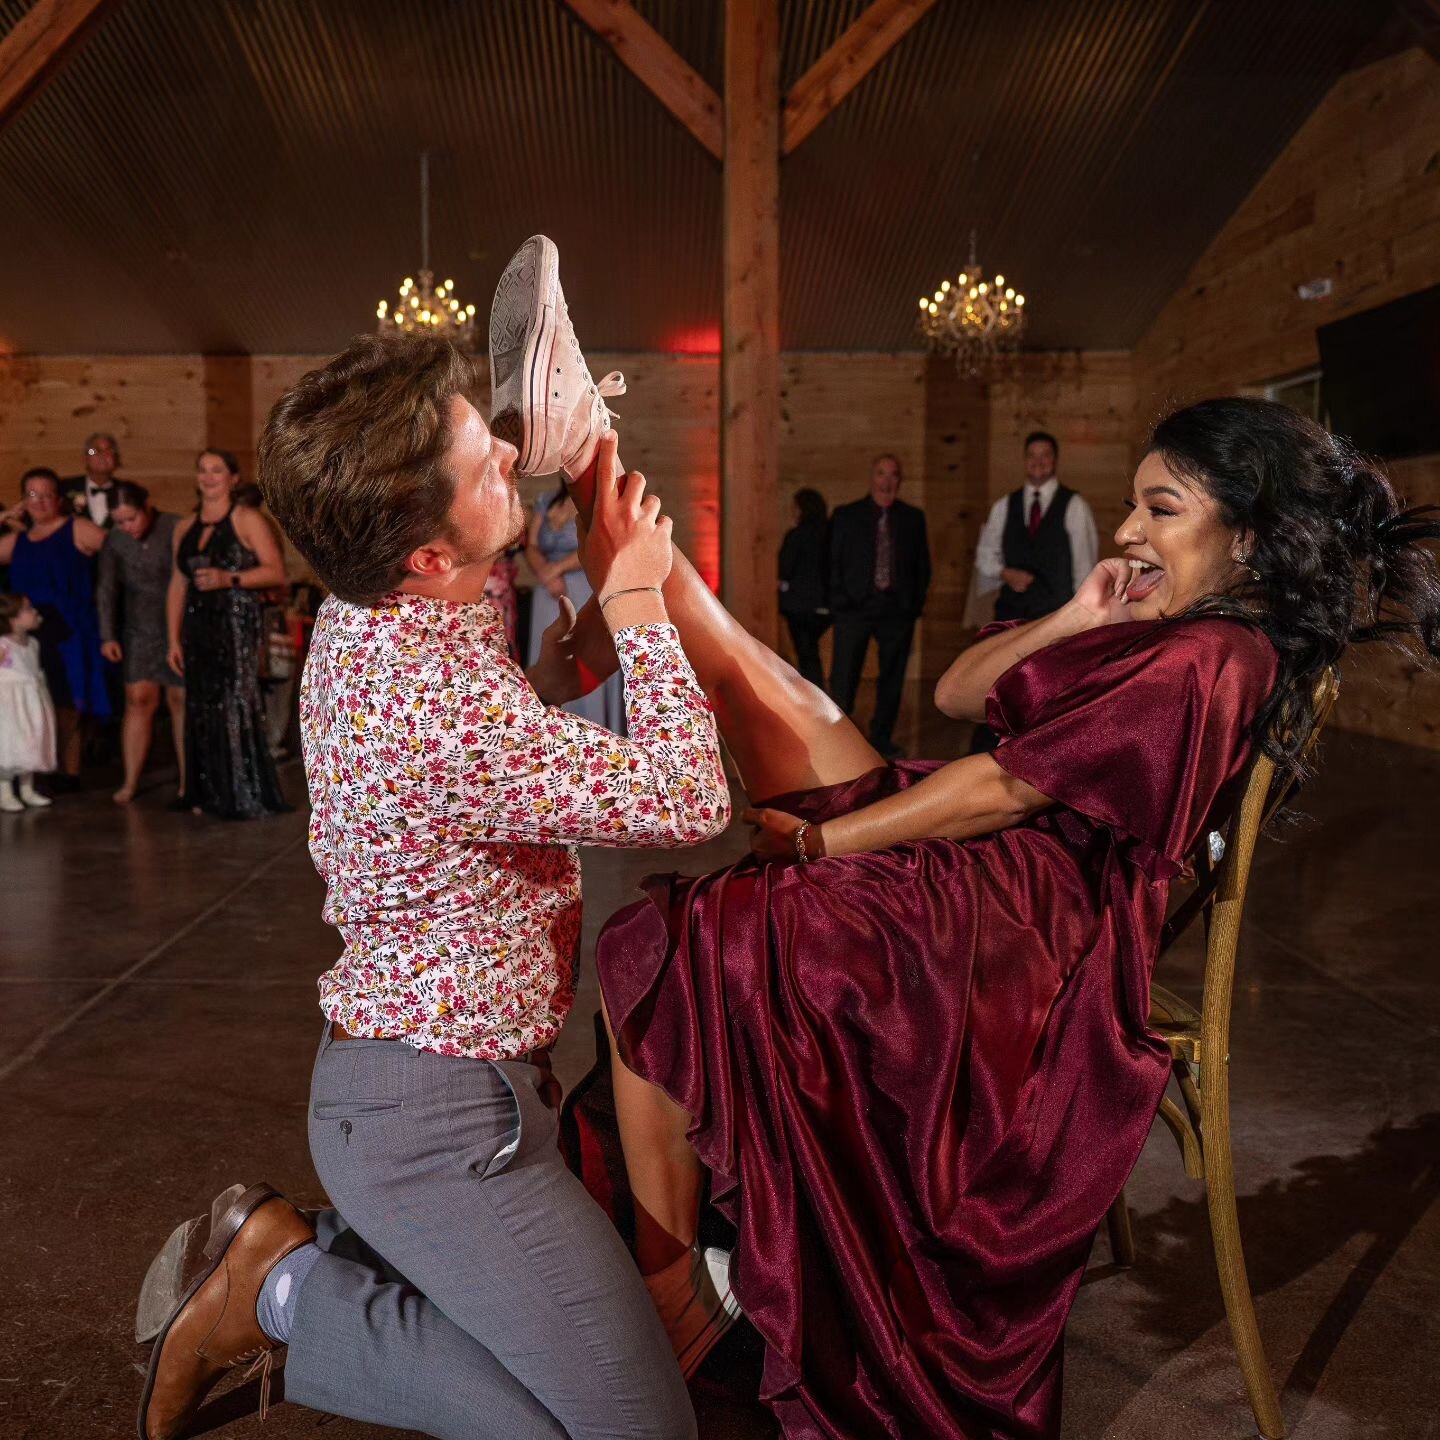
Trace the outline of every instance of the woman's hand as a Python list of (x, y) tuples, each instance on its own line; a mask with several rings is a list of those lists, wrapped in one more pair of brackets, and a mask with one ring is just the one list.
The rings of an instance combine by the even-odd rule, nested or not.
[[(746, 809), (741, 819), (752, 827), (750, 849), (758, 858), (768, 861), (798, 861), (795, 836), (802, 822), (798, 818), (776, 809)], [(806, 833), (807, 853), (812, 859), (821, 857), (824, 853), (820, 826), (812, 825)]]
[(1101, 560), (1080, 585), (1070, 603), (1088, 622), (1083, 628), (1090, 628), (1130, 620), (1129, 608), (1123, 598), (1133, 573), (1128, 561), (1122, 558), (1116, 557)]
[(566, 598), (568, 594), (566, 584), (562, 576), (552, 573), (550, 577), (544, 581), (544, 585), (549, 594), (558, 601)]
[(103, 658), (113, 664), (121, 663), (123, 659), (123, 650), (119, 641), (107, 641), (102, 643), (100, 649)]
[(194, 570), (192, 578), (197, 589), (203, 591), (212, 591), (229, 587), (231, 572), (222, 569), (210, 567), (201, 567)]
[(177, 674), (183, 675), (185, 671), (183, 645), (179, 639), (170, 641), (167, 653), (167, 661), (173, 671)]
[(596, 476), (596, 504), (587, 539), (585, 565), (594, 590), (602, 599), (621, 590), (663, 586), (670, 573), (673, 555), (670, 517), (661, 515), (659, 499), (645, 494), (645, 479), (638, 471), (626, 474), (622, 492), (616, 472), (618, 440), (612, 430), (601, 437)]
[(525, 673), (541, 702), (549, 706), (563, 705), (585, 694), (576, 655), (576, 611), (572, 601), (564, 594), (563, 587), (559, 601), (559, 616), (543, 631), (538, 657)]

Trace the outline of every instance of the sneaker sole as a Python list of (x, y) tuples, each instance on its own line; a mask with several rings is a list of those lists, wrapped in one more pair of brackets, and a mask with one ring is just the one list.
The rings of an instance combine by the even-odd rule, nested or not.
[(721, 1256), (725, 1263), (725, 1288), (720, 1294), (720, 1306), (712, 1315), (705, 1326), (676, 1358), (684, 1379), (690, 1380), (710, 1353), (744, 1314), (728, 1280), (728, 1254), (708, 1248), (704, 1253), (704, 1259), (713, 1281)]
[[(516, 469), (529, 475), (548, 416), (548, 377), (554, 342), (555, 324), (554, 294), (558, 285), (558, 251), (553, 242), (543, 235), (530, 238), (512, 260), (500, 280), (492, 306), (490, 341), (492, 376), (497, 355), (523, 351), (515, 373), (519, 376), (518, 394), (492, 400), (492, 432), (517, 447)], [(497, 335), (494, 317), (497, 310), (510, 310), (525, 316), (522, 329), (512, 323)], [(511, 305), (511, 291), (524, 284), (531, 292), (526, 305)], [(534, 265), (533, 281), (523, 274), (527, 262)]]
[(137, 1414), (137, 1432), (140, 1440), (149, 1440), (146, 1427), (146, 1413), (153, 1393), (160, 1361), (169, 1331), (180, 1314), (199, 1289), (219, 1267), (229, 1246), (243, 1225), (257, 1209), (272, 1199), (281, 1198), (278, 1192), (268, 1185), (262, 1183), (245, 1190), (224, 1213), (213, 1229), (204, 1250), (204, 1265), (161, 1328), (154, 1343)]

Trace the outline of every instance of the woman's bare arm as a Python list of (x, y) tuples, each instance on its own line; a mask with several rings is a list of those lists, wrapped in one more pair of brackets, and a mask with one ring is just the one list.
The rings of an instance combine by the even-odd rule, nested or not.
[(987, 697), (1000, 675), (1031, 653), (1083, 631), (1130, 619), (1123, 597), (1132, 572), (1126, 559), (1111, 558), (1100, 561), (1079, 585), (1073, 598), (1057, 611), (1037, 621), (1008, 628), (980, 641), (959, 655), (937, 684), (935, 695), (936, 707), (952, 718), (984, 721)]
[[(1049, 797), (1003, 770), (990, 755), (975, 755), (950, 763), (913, 786), (863, 808), (811, 827), (806, 837), (806, 853), (813, 858), (879, 850), (903, 842), (930, 839), (964, 840), (1012, 827), (1053, 805)], [(775, 810), (748, 811), (745, 818), (758, 829), (751, 847), (764, 858), (797, 859), (794, 836), (800, 822), (794, 817)]]
[(277, 536), (261, 513), (248, 507), (236, 505), (232, 513), (232, 523), (239, 538), (256, 556), (258, 565), (240, 572), (241, 588), (258, 590), (284, 586), (288, 582), (282, 550)]
[(948, 717), (983, 722), (987, 697), (1000, 676), (1029, 654), (1088, 627), (1093, 622), (1071, 613), (1071, 607), (1067, 606), (1043, 619), (1008, 628), (979, 641), (962, 652), (945, 671), (936, 686), (935, 701), (937, 708)]

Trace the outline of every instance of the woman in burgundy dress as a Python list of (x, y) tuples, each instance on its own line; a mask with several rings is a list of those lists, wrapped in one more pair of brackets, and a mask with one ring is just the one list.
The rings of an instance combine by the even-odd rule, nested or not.
[[(1432, 655), (1440, 649), (1440, 583), (1425, 541), (1440, 534), (1429, 513), (1402, 512), (1387, 479), (1318, 427), (1271, 403), (1233, 398), (1196, 405), (1161, 422), (1140, 465), (1116, 541), (1125, 558), (1103, 561), (1058, 614), (990, 632), (955, 662), (936, 690), (941, 710), (995, 728), (999, 749), (950, 764), (884, 764), (825, 700), (783, 668), (680, 574), (666, 586), (667, 601), (750, 793), (774, 797), (752, 814), (757, 857), (698, 880), (659, 875), (601, 934), (596, 961), (616, 1048), (612, 1083), (640, 1266), (688, 1374), (726, 1326), (726, 1283), (767, 1344), (762, 1391), (789, 1437), (1053, 1437), (1059, 1433), (1063, 1328), (1095, 1233), (1138, 1158), (1171, 1068), (1166, 1047), (1146, 1030), (1150, 976), (1171, 881), (1200, 837), (1235, 804), (1255, 744), (1292, 770), (1312, 718), (1313, 683), (1352, 640), (1417, 635)], [(705, 1172), (713, 1201), (738, 1230), (729, 1264), (695, 1249)], [(581, 1099), (579, 1154), (597, 1195), (614, 1181), (594, 1161)]]

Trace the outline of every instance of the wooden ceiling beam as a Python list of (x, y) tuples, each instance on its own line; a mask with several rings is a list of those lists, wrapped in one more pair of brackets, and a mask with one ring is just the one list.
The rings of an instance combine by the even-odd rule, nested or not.
[(91, 29), (118, 0), (38, 0), (0, 41), (0, 128), (7, 124), (50, 78)]
[(937, 0), (875, 0), (790, 90), (784, 102), (782, 152), (785, 156), (794, 151), (932, 8)]
[(717, 161), (723, 158), (723, 107), (719, 96), (689, 64), (643, 18), (628, 0), (562, 0), (566, 7), (608, 45), (618, 58)]

